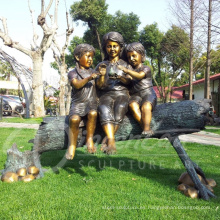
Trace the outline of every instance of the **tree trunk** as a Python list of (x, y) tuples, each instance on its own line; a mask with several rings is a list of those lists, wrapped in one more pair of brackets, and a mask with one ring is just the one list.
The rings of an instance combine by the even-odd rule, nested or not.
[[(151, 124), (151, 128), (154, 133), (152, 137), (159, 138), (171, 137), (189, 133), (197, 132), (202, 129), (204, 129), (205, 123), (205, 115), (209, 110), (209, 100), (197, 101), (191, 101), (187, 100), (182, 102), (172, 103), (167, 103), (156, 106), (155, 110), (154, 110)], [(66, 149), (68, 145), (68, 131), (69, 121), (68, 116), (60, 116), (58, 117), (46, 117), (40, 126), (34, 139), (34, 140), (29, 141), (34, 143), (32, 150), (23, 153), (19, 152), (14, 145), (8, 152), (8, 157), (10, 156), (6, 163), (4, 172), (12, 170), (13, 171), (17, 168), (30, 166), (30, 164), (37, 166), (40, 170), (40, 175), (43, 176), (42, 168), (39, 159), (41, 154), (48, 151), (53, 151)], [(115, 135), (116, 141), (136, 139), (144, 139), (148, 137), (141, 135), (142, 129), (132, 116), (128, 113), (125, 117), (121, 126)], [(80, 129), (78, 137), (78, 147), (85, 145), (86, 129), (86, 123), (85, 119), (80, 124)], [(99, 122), (97, 122), (96, 130), (94, 136), (94, 141), (99, 145), (105, 136), (105, 135)]]
[(65, 59), (63, 64), (63, 61), (60, 68), (60, 83), (59, 81), (60, 87), (59, 99), (60, 109), (60, 114), (61, 116), (65, 116), (66, 115), (65, 98), (65, 92), (67, 81), (67, 70), (65, 62)]
[[(173, 133), (177, 134), (182, 133), (190, 133), (195, 132), (195, 130), (199, 131), (200, 129), (204, 129), (205, 123), (205, 118), (204, 114), (208, 112), (209, 106), (209, 101), (198, 101), (200, 102), (186, 100), (181, 102), (173, 103), (169, 103), (158, 105), (154, 110), (151, 124), (151, 128), (155, 134), (151, 137), (161, 138), (164, 134)], [(68, 117), (46, 117), (41, 125), (35, 137), (33, 150), (39, 152), (40, 154), (47, 151), (66, 149), (68, 144), (68, 140), (67, 136), (68, 130), (68, 126), (69, 122)], [(145, 138), (141, 134), (142, 131), (139, 125), (133, 118), (129, 113), (124, 119), (122, 124), (116, 134), (115, 137), (117, 141), (122, 140), (136, 139)], [(78, 138), (78, 146), (82, 146), (85, 141), (86, 132), (85, 121), (80, 122), (80, 130)], [(105, 136), (105, 135), (99, 122), (98, 122), (96, 127), (96, 131), (94, 137), (95, 142), (100, 143)]]
[(209, 4), (208, 19), (208, 31), (207, 48), (207, 60), (206, 64), (205, 81), (204, 98), (209, 99), (210, 97), (210, 73), (211, 57), (210, 55), (211, 51), (211, 24), (212, 8), (212, 0), (209, 0)]
[(5, 168), (2, 174), (6, 173), (7, 172), (15, 172), (20, 168), (27, 168), (34, 165), (40, 169), (40, 172), (38, 177), (42, 177), (43, 176), (43, 172), (40, 161), (40, 156), (37, 152), (33, 151), (29, 151), (21, 152), (19, 151), (16, 144), (12, 144), (14, 145), (8, 150), (7, 151), (7, 159), (5, 164)]
[(69, 113), (71, 101), (71, 91), (72, 89), (70, 83), (67, 82), (66, 87), (66, 115), (70, 114)]
[(190, 58), (189, 75), (189, 100), (192, 100), (193, 94), (193, 83), (192, 85), (193, 81), (193, 48), (194, 50), (193, 43), (193, 39), (194, 23), (194, 0), (191, 0), (191, 7), (190, 5), (191, 10), (190, 27)]
[(33, 95), (33, 105), (32, 109), (34, 110), (34, 117), (41, 117), (45, 116), (44, 105), (44, 98), (42, 74), (42, 69), (43, 57), (48, 48), (50, 47), (53, 39), (58, 27), (57, 24), (57, 17), (59, 0), (55, 0), (55, 7), (53, 19), (51, 19), (55, 22), (51, 22), (51, 28), (46, 23), (46, 18), (53, 2), (53, 0), (50, 1), (46, 8), (43, 0), (41, 2), (41, 12), (38, 18), (37, 22), (41, 27), (43, 31), (43, 37), (41, 41), (40, 45), (37, 45), (36, 40), (38, 37), (35, 31), (35, 24), (36, 24), (33, 20), (33, 11), (30, 7), (30, 4), (28, 4), (32, 19), (33, 29), (33, 42), (30, 49), (27, 48), (16, 42), (13, 41), (8, 34), (7, 24), (6, 19), (1, 17), (4, 32), (0, 28), (0, 37), (3, 41), (5, 45), (13, 48), (18, 50), (27, 55), (32, 59), (33, 65), (33, 77), (32, 81)]
[(161, 84), (161, 62), (159, 58), (158, 59), (157, 63), (158, 61), (158, 78), (160, 79), (159, 84)]
[[(160, 78), (160, 77), (159, 76), (160, 81), (159, 79), (159, 83), (157, 80), (155, 76), (155, 69), (153, 64), (153, 60), (151, 58), (151, 65), (153, 70), (152, 75), (152, 77), (157, 87), (158, 91), (160, 95), (160, 99), (162, 100), (162, 103), (164, 103), (164, 99), (163, 88), (163, 84), (161, 79)], [(160, 66), (160, 62), (158, 60), (158, 75), (161, 76)]]
[(32, 82), (33, 94), (34, 116), (37, 117), (43, 117), (45, 116), (44, 105), (44, 95), (42, 75), (42, 71), (43, 59), (42, 55), (38, 52), (33, 52), (33, 77)]
[(99, 47), (101, 56), (101, 59), (104, 60), (104, 54), (103, 54), (101, 42), (99, 34), (97, 28), (95, 28), (95, 32), (96, 34)]

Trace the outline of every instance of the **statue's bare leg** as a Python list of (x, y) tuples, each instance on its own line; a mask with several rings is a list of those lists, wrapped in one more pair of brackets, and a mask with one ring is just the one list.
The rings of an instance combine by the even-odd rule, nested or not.
[(105, 133), (107, 137), (107, 146), (102, 149), (103, 152), (107, 154), (112, 154), (116, 153), (115, 139), (114, 135), (115, 131), (114, 125), (111, 123), (107, 123), (102, 126)]
[(88, 119), (86, 127), (87, 133), (86, 139), (86, 143), (87, 149), (89, 153), (95, 153), (96, 151), (96, 147), (94, 146), (93, 137), (95, 131), (97, 118), (97, 111), (93, 110), (88, 113)]
[(141, 110), (142, 120), (143, 130), (142, 134), (150, 136), (154, 134), (153, 133), (150, 127), (150, 125), (152, 117), (152, 104), (150, 102), (146, 102), (142, 105)]
[(68, 148), (66, 153), (65, 156), (68, 160), (72, 160), (74, 158), (75, 154), (76, 147), (77, 145), (77, 141), (79, 130), (79, 126), (81, 119), (81, 117), (77, 115), (74, 115), (70, 117), (69, 122), (69, 132), (68, 136), (69, 142)]
[[(104, 148), (105, 149), (107, 146), (108, 137), (106, 136), (105, 136), (102, 141), (101, 146), (101, 150), (102, 152)], [(114, 133), (115, 135), (118, 129), (119, 129), (119, 125), (114, 125)]]
[(136, 102), (134, 101), (130, 103), (129, 106), (129, 107), (134, 118), (141, 126), (142, 127), (141, 113), (139, 104)]

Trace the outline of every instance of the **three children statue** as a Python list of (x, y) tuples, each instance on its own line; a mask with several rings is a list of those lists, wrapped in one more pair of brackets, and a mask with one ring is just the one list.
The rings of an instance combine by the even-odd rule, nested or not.
[(153, 135), (150, 126), (153, 110), (156, 105), (157, 99), (156, 94), (153, 88), (151, 73), (150, 67), (143, 64), (146, 58), (145, 54), (145, 50), (142, 44), (138, 42), (130, 43), (125, 48), (125, 43), (121, 34), (117, 32), (109, 32), (103, 36), (102, 46), (105, 56), (104, 61), (100, 62), (94, 70), (90, 68), (93, 62), (93, 58), (95, 54), (95, 49), (90, 44), (79, 44), (74, 51), (74, 57), (76, 61), (76, 67), (68, 73), (69, 81), (72, 87), (71, 102), (71, 106), (69, 116), (69, 142), (67, 151), (65, 157), (71, 161), (74, 157), (77, 144), (77, 139), (79, 131), (79, 124), (83, 117), (87, 117), (87, 121), (86, 128), (87, 132), (86, 137), (86, 145), (89, 153), (95, 153), (96, 149), (94, 145), (93, 138), (96, 126), (97, 117), (99, 114), (99, 119), (106, 136), (102, 142), (101, 150), (105, 153), (112, 154), (116, 153), (115, 135), (122, 122), (125, 115), (129, 108), (133, 116), (141, 126), (143, 130), (142, 134), (149, 136)]

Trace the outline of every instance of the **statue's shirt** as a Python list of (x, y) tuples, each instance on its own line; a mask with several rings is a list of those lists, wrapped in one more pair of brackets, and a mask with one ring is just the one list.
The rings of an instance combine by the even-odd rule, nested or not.
[(131, 84), (132, 82), (131, 94), (141, 91), (141, 90), (149, 88), (153, 86), (152, 81), (151, 71), (150, 67), (143, 65), (139, 68), (133, 70), (137, 72), (143, 72), (145, 73), (145, 77), (144, 78), (140, 80), (136, 79), (132, 79)]
[(118, 69), (117, 65), (121, 65), (127, 68), (128, 68), (128, 64), (124, 61), (120, 59), (115, 63), (111, 63), (110, 61), (104, 61), (98, 64), (96, 68), (97, 71), (99, 66), (99, 65), (104, 63), (107, 66), (106, 71), (105, 80), (105, 84), (102, 88), (101, 90), (104, 92), (111, 91), (118, 91), (127, 90), (127, 86), (124, 84), (118, 79), (111, 79), (111, 74), (115, 73), (115, 74), (123, 76), (127, 76), (126, 75), (122, 70)]
[[(71, 108), (70, 113), (71, 115), (76, 114), (80, 115), (81, 116), (85, 116), (92, 109), (96, 110), (97, 108), (97, 98), (95, 84), (95, 82), (96, 81), (92, 80), (87, 83), (81, 88), (77, 89), (72, 86), (71, 101)], [(73, 70), (68, 73), (68, 78), (70, 82), (70, 84), (73, 79), (81, 80), (90, 76), (94, 71), (95, 70), (89, 69), (78, 69), (74, 68)]]
[(129, 93), (126, 85), (123, 84), (120, 80), (116, 78), (112, 79), (111, 76), (116, 75), (126, 76), (126, 75), (122, 70), (118, 69), (117, 65), (121, 65), (128, 68), (128, 64), (124, 61), (120, 59), (116, 63), (112, 63), (109, 61), (104, 61), (98, 64), (96, 68), (97, 71), (99, 66), (99, 65), (104, 63), (107, 67), (106, 69), (106, 73), (104, 82), (105, 82), (103, 87), (99, 90), (99, 105), (98, 110), (99, 114), (99, 118), (102, 125), (107, 123), (120, 124), (123, 120), (125, 114), (126, 114), (128, 107)]

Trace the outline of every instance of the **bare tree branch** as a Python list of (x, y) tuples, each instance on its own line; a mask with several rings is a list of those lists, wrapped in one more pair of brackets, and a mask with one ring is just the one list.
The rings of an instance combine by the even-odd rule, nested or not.
[(58, 7), (59, 1), (56, 1), (55, 4), (54, 18), (54, 21), (57, 25), (58, 23)]
[(66, 31), (66, 38), (64, 46), (62, 48), (62, 53), (65, 53), (65, 51), (68, 45), (69, 39), (74, 30), (74, 28), (72, 28), (68, 27)]
[[(69, 107), (68, 107), (70, 103), (68, 103), (66, 109), (65, 108), (65, 101), (64, 97), (66, 92), (67, 94), (67, 100), (69, 100), (69, 98), (68, 98), (70, 95), (67, 77), (66, 71), (67, 73), (67, 66), (65, 62), (65, 51), (68, 45), (70, 36), (73, 32), (74, 28), (70, 28), (68, 17), (68, 13), (66, 10), (66, 17), (67, 27), (65, 35), (66, 35), (66, 38), (63, 46), (62, 49), (61, 49), (56, 40), (57, 35), (54, 35), (53, 41), (53, 45), (54, 47), (52, 47), (53, 53), (54, 58), (58, 66), (60, 74), (60, 92), (59, 96), (60, 104), (60, 115), (64, 115), (68, 114), (69, 110)], [(59, 55), (56, 54), (55, 46), (59, 53)], [(55, 20), (57, 20), (56, 17)]]
[(45, 2), (44, 0), (41, 0), (41, 12), (37, 20), (43, 31), (43, 37), (39, 47), (37, 44), (37, 37), (36, 30), (34, 26), (34, 12), (35, 11), (31, 10), (30, 1), (28, 0), (29, 9), (32, 17), (33, 31), (33, 43), (31, 49), (27, 49), (18, 43), (13, 41), (8, 34), (7, 25), (6, 19), (2, 18), (1, 17), (1, 21), (3, 25), (4, 31), (0, 30), (0, 37), (3, 41), (5, 45), (16, 49), (22, 52), (31, 57), (33, 64), (33, 78), (32, 82), (33, 94), (33, 108), (35, 117), (42, 117), (45, 115), (44, 108), (44, 101), (43, 96), (44, 98), (43, 91), (42, 70), (44, 55), (47, 49), (51, 46), (53, 39), (56, 34), (58, 26), (57, 24), (57, 20), (58, 8), (59, 0), (56, 0), (55, 4), (54, 17), (55, 19), (49, 28), (46, 23), (46, 17), (53, 2), (53, 0), (51, 0), (46, 10), (44, 10)]
[(44, 9), (44, 4), (45, 6), (44, 0), (42, 0), (41, 3), (42, 3), (41, 6), (41, 13), (38, 17), (38, 24), (43, 28), (46, 21), (46, 16), (49, 11), (50, 8), (53, 2), (53, 0), (50, 0), (50, 2), (45, 12)]
[(8, 35), (7, 20), (7, 19), (3, 17), (0, 17), (0, 21), (1, 20), (3, 25), (4, 31), (5, 34)]
[(45, 4), (44, 0), (41, 0), (41, 13), (43, 16), (44, 12), (44, 6)]
[[(50, 9), (53, 2), (53, 0), (50, 0), (50, 1), (44, 13), (44, 16), (45, 18), (49, 10)], [(55, 10), (57, 14), (57, 9), (58, 3), (57, 2), (59, 1), (56, 1), (56, 6), (55, 7), (56, 9)]]
[(34, 19), (35, 21), (34, 16), (34, 10), (31, 9), (30, 5), (30, 1), (28, 0), (28, 4), (29, 10), (31, 14), (31, 19), (33, 30), (33, 34), (32, 45), (31, 43), (32, 48), (36, 50), (38, 48), (37, 41), (37, 40), (39, 37), (36, 32), (36, 28), (34, 24)]
[(14, 48), (24, 53), (30, 57), (31, 57), (32, 53), (31, 55), (31, 50), (30, 50), (25, 47), (21, 45), (17, 42), (13, 41), (9, 35), (8, 36), (7, 21), (4, 17), (1, 17), (0, 19), (2, 22), (3, 28), (5, 32), (2, 32), (0, 29), (0, 38), (3, 40), (4, 44), (5, 45), (9, 47)]
[[(60, 54), (62, 53), (62, 50), (58, 44), (56, 38), (55, 38), (55, 35), (53, 39), (53, 44), (58, 50)], [(54, 48), (53, 48), (54, 49)], [(54, 50), (53, 51), (54, 51)]]
[[(46, 21), (44, 16), (44, 22), (42, 23), (37, 22), (41, 27), (43, 29), (44, 33), (43, 39), (42, 39), (40, 47), (41, 47), (43, 53), (49, 48), (52, 43), (54, 37), (58, 28), (57, 21), (54, 21), (50, 28), (47, 26)], [(54, 14), (55, 12), (54, 17), (57, 17), (58, 12), (58, 8), (59, 0), (56, 0), (55, 7), (56, 8)], [(51, 6), (53, 0), (51, 0), (49, 5), (47, 9)], [(39, 15), (38, 20), (38, 22), (40, 18), (42, 22), (43, 21), (40, 16), (42, 15)]]
[[(55, 62), (59, 65), (57, 66), (61, 65), (61, 61), (59, 55), (57, 54), (55, 49), (53, 45), (51, 48), (53, 52), (53, 56), (55, 60)], [(56, 46), (58, 46), (57, 44)], [(54, 42), (53, 41), (53, 43), (54, 43)]]

